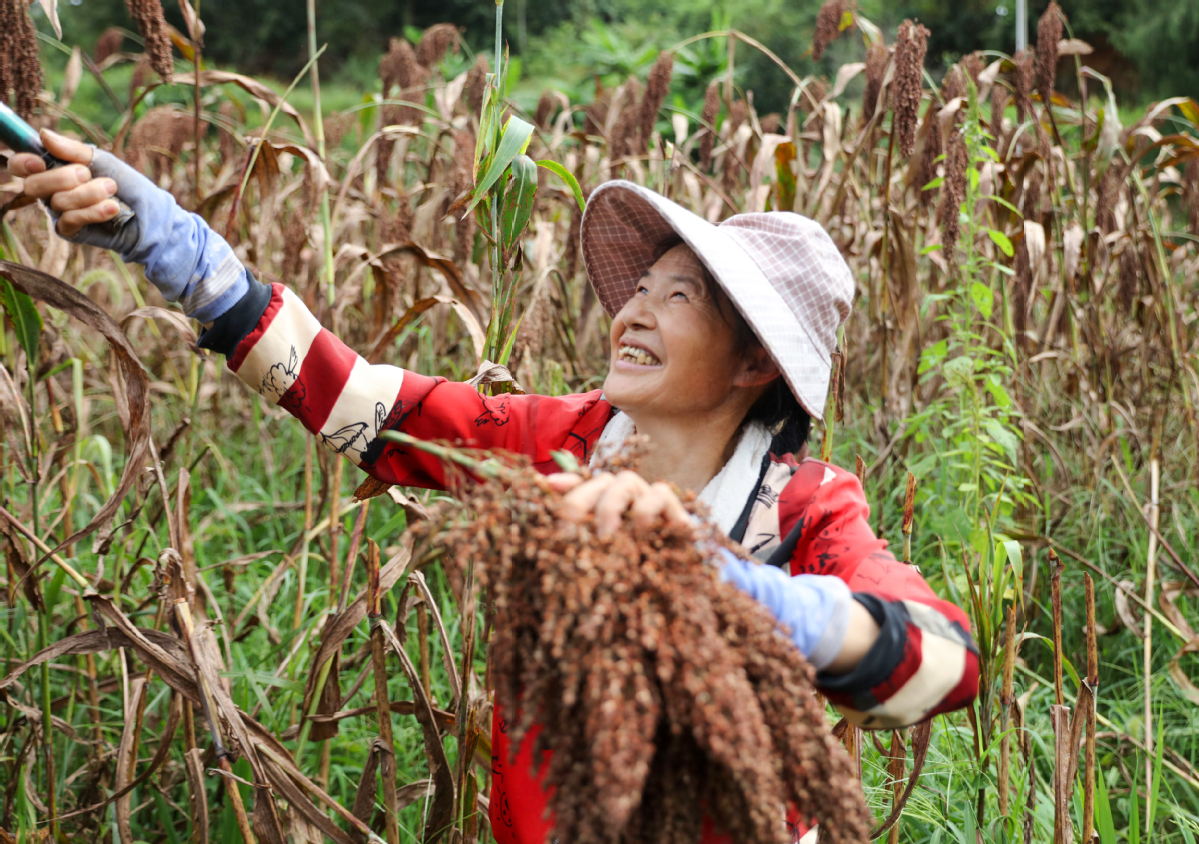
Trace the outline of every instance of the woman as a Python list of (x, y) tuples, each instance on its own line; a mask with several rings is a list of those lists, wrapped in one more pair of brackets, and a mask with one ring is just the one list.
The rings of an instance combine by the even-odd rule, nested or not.
[[(915, 569), (897, 562), (867, 525), (868, 507), (854, 475), (802, 455), (811, 418), (822, 418), (836, 329), (849, 312), (854, 288), (851, 273), (824, 229), (791, 213), (742, 214), (716, 227), (653, 192), (627, 182), (609, 182), (593, 191), (581, 227), (583, 260), (600, 301), (611, 316), (611, 367), (602, 390), (574, 396), (482, 396), (468, 385), (366, 362), (326, 331), (287, 287), (258, 283), (203, 220), (178, 208), (171, 196), (108, 154), (46, 131), (43, 141), (55, 156), (78, 164), (47, 172), (38, 157), (14, 155), (9, 170), (24, 179), (26, 193), (47, 203), (60, 236), (117, 250), (125, 260), (145, 264), (147, 278), (204, 325), (199, 346), (223, 353), (239, 378), (292, 413), (327, 445), (384, 482), (438, 488), (447, 481), (441, 463), (430, 455), (377, 438), (380, 430), (402, 430), (418, 438), (458, 440), (473, 447), (509, 450), (530, 457), (538, 471), (554, 473), (553, 452), (565, 448), (586, 464), (635, 432), (649, 437), (641, 473), (602, 474), (584, 483), (574, 475), (554, 475), (568, 517), (594, 512), (600, 530), (615, 530), (626, 516), (645, 523), (688, 518), (673, 489), (697, 489), (714, 522), (766, 566), (726, 560), (721, 575), (751, 593), (787, 625), (798, 647), (818, 670), (819, 689), (856, 725), (875, 730), (907, 725), (967, 704), (977, 693), (977, 654), (962, 610), (937, 598)], [(489, 806), (495, 835), (500, 844), (542, 842), (550, 826), (527, 742), (513, 759), (498, 710), (493, 725), (493, 786)], [(135, 209), (136, 220), (115, 235), (95, 225), (116, 216), (115, 194)], [(717, 831), (705, 829), (704, 841), (720, 841)]]

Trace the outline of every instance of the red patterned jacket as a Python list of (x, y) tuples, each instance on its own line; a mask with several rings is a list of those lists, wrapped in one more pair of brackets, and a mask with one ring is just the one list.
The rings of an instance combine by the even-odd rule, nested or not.
[[(473, 447), (516, 452), (530, 457), (538, 471), (557, 471), (551, 452), (568, 450), (585, 466), (602, 431), (617, 411), (596, 392), (559, 397), (519, 395), (483, 396), (466, 384), (421, 375), (392, 366), (369, 364), (322, 326), (291, 291), (276, 283), (258, 323), (231, 351), (228, 367), (253, 388), (297, 417), (309, 431), (379, 480), (405, 486), (443, 488), (445, 477), (441, 463), (429, 454), (376, 438), (380, 430), (397, 429), (422, 439), (458, 441)], [(772, 456), (764, 467), (755, 497), (746, 506), (733, 536), (760, 560), (789, 568), (792, 574), (813, 573), (843, 578), (881, 626), (879, 641), (851, 674), (818, 676), (819, 689), (852, 722), (866, 729), (888, 729), (915, 723), (968, 704), (977, 695), (978, 661), (966, 616), (958, 607), (937, 597), (915, 568), (897, 562), (868, 526), (869, 509), (855, 475), (813, 459)], [(531, 770), (530, 745), (512, 760), (503, 713), (496, 710), (493, 726), (493, 786), (489, 804), (494, 833), (499, 844), (542, 844), (551, 825), (544, 817), (546, 797)], [(704, 842), (728, 840), (707, 831)]]

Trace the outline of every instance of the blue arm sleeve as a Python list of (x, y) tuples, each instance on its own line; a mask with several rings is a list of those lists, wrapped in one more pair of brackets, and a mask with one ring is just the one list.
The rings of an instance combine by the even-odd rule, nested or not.
[(847, 584), (835, 576), (807, 575), (791, 576), (775, 566), (761, 565), (742, 560), (721, 547), (720, 552), (724, 561), (720, 573), (721, 579), (736, 586), (769, 609), (776, 619), (788, 628), (792, 639), (814, 668), (821, 671), (836, 658), (843, 644), (848, 625), (853, 596)]

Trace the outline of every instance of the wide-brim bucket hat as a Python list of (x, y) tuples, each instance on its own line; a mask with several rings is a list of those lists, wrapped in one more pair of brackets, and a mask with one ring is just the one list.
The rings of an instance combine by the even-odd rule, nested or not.
[(704, 264), (774, 360), (799, 403), (814, 419), (823, 420), (837, 329), (849, 314), (855, 287), (852, 273), (827, 231), (812, 219), (790, 212), (739, 213), (716, 225), (649, 189), (624, 180), (612, 180), (597, 187), (589, 198), (581, 225), (581, 248), (587, 274), (604, 309), (613, 317), (631, 297), (641, 276), (655, 262), (659, 245), (677, 234)]

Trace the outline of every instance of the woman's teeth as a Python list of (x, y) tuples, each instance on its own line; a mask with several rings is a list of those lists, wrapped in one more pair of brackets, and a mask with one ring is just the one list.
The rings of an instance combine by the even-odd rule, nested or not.
[(624, 345), (619, 348), (619, 358), (624, 361), (641, 365), (657, 366), (661, 363), (654, 355), (643, 349), (629, 345)]

